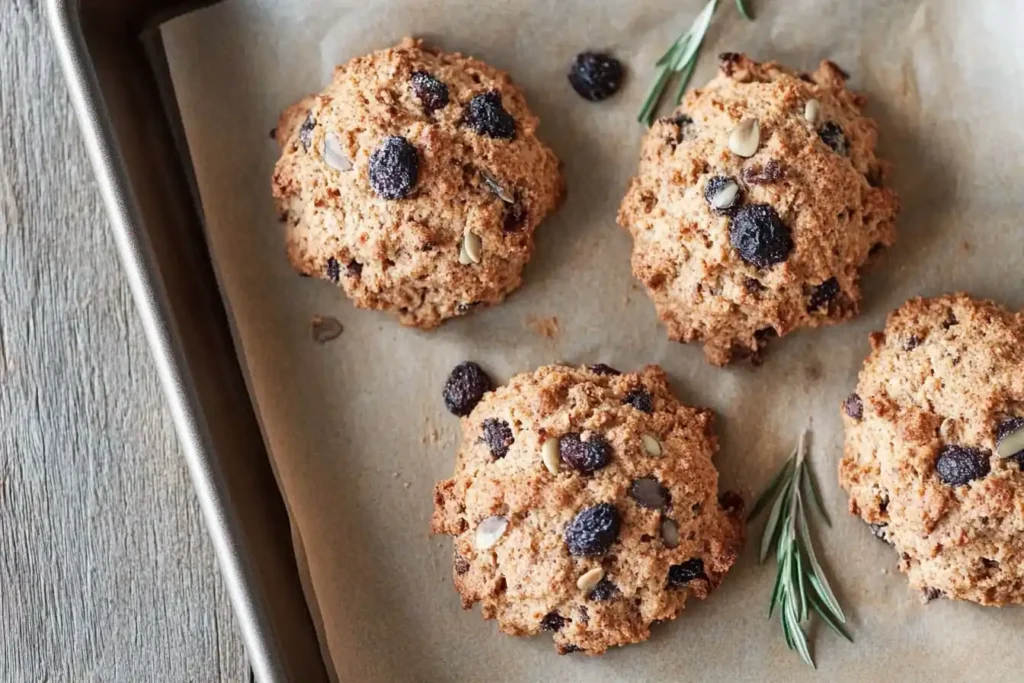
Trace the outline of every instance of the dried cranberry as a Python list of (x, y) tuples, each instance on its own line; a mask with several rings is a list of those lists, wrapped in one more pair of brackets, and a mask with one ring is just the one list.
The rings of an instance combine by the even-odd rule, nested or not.
[(507, 455), (509, 448), (514, 442), (514, 436), (508, 423), (502, 420), (494, 418), (486, 418), (482, 424), (482, 439), (488, 446), (492, 456), (499, 459), (503, 458)]
[(417, 181), (419, 164), (417, 150), (406, 138), (398, 136), (389, 136), (383, 142), (370, 156), (369, 165), (369, 176), (371, 185), (378, 196), (390, 200), (401, 199), (408, 195)]
[(515, 135), (515, 120), (502, 106), (501, 95), (496, 90), (474, 96), (467, 106), (464, 122), (479, 134), (502, 139), (512, 139)]
[(568, 76), (569, 81), (575, 91), (581, 96), (590, 101), (600, 101), (606, 99), (616, 93), (620, 87), (623, 79), (624, 71), (621, 62), (606, 53), (584, 52), (576, 56), (571, 66)]
[(682, 563), (671, 566), (668, 575), (668, 587), (675, 588), (681, 587), (696, 579), (707, 579), (704, 569), (704, 564), (702, 558), (692, 558)]
[(563, 435), (559, 440), (559, 453), (562, 460), (581, 473), (588, 474), (603, 468), (610, 462), (612, 453), (611, 445), (602, 437), (592, 433), (587, 441), (583, 441), (579, 433), (574, 432)]
[(653, 398), (647, 390), (641, 387), (639, 387), (629, 391), (623, 401), (624, 403), (632, 406), (641, 411), (649, 414), (653, 412), (654, 408)]
[(836, 278), (832, 277), (822, 283), (814, 288), (811, 294), (807, 308), (808, 312), (819, 310), (823, 307), (827, 308), (840, 292), (840, 287)]
[(784, 262), (788, 257), (794, 246), (789, 229), (785, 225), (772, 206), (765, 204), (754, 204), (740, 207), (730, 221), (730, 243), (744, 261), (759, 268), (766, 268)]
[(604, 554), (618, 538), (621, 522), (617, 509), (611, 503), (602, 503), (595, 506), (581, 510), (565, 528), (564, 537), (569, 553), (574, 556), (594, 556)]
[(411, 74), (411, 84), (413, 92), (420, 101), (425, 111), (429, 114), (446, 107), (449, 102), (449, 94), (448, 87), (429, 73), (422, 71), (418, 71)]
[(843, 403), (843, 410), (846, 415), (855, 420), (861, 420), (863, 416), (863, 406), (862, 401), (858, 394), (854, 393), (846, 398)]
[(448, 410), (458, 416), (468, 415), (482, 398), (484, 394), (492, 389), (493, 385), (490, 379), (477, 363), (467, 361), (459, 364), (452, 371), (445, 384), (443, 391), (443, 399)]
[(958, 445), (946, 445), (941, 448), (935, 465), (938, 476), (944, 484), (955, 487), (963, 486), (974, 480), (986, 476), (990, 470), (990, 464), (987, 455), (980, 450)]

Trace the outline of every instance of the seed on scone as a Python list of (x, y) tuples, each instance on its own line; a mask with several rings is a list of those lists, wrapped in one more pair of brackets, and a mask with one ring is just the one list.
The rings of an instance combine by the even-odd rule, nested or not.
[(836, 297), (840, 291), (839, 283), (835, 277), (832, 277), (822, 283), (814, 288), (811, 294), (807, 308), (809, 313), (828, 306)]
[(491, 380), (478, 364), (468, 361), (459, 364), (453, 369), (444, 386), (443, 393), (444, 402), (448, 410), (458, 416), (465, 416), (470, 413), (486, 392), (490, 391), (493, 387)]
[(541, 455), (542, 461), (545, 467), (551, 474), (556, 475), (559, 469), (560, 456), (559, 449), (559, 440), (554, 438), (547, 438), (544, 442), (541, 449)]
[(702, 558), (692, 558), (682, 563), (671, 566), (668, 575), (668, 586), (674, 588), (681, 587), (696, 579), (707, 578), (704, 571), (704, 564)]
[(509, 448), (514, 442), (514, 436), (508, 423), (503, 420), (492, 418), (486, 418), (482, 424), (482, 439), (487, 445), (493, 457), (498, 459), (503, 458), (507, 455)]
[(568, 621), (556, 612), (551, 612), (543, 617), (540, 623), (541, 630), (558, 632)]
[(596, 601), (605, 601), (612, 597), (618, 590), (614, 583), (610, 581), (607, 577), (603, 577), (588, 595), (589, 599)]
[(491, 516), (481, 521), (477, 527), (474, 538), (474, 545), (477, 550), (487, 550), (493, 547), (500, 539), (504, 534), (508, 526), (508, 519), (503, 516)]
[(760, 128), (758, 120), (753, 118), (748, 118), (742, 120), (731, 132), (728, 139), (728, 148), (735, 154), (741, 157), (748, 158), (752, 156), (757, 152), (760, 142)]
[(323, 157), (325, 162), (334, 169), (344, 173), (352, 169), (352, 163), (345, 155), (341, 145), (341, 141), (335, 132), (330, 132), (325, 135), (324, 142)]
[(662, 510), (667, 506), (669, 497), (668, 492), (655, 477), (643, 477), (633, 481), (629, 491), (630, 496), (636, 501), (638, 505), (644, 508), (658, 510)]
[(466, 108), (465, 119), (466, 124), (479, 134), (498, 139), (513, 139), (515, 135), (515, 120), (503, 107), (500, 93), (495, 90), (477, 95), (471, 99)]
[(848, 143), (841, 127), (834, 122), (828, 121), (822, 125), (818, 132), (820, 139), (830, 148), (838, 154), (845, 156), (848, 154)]
[(340, 263), (333, 257), (329, 257), (327, 260), (325, 269), (327, 277), (331, 282), (338, 283), (340, 280)]
[(471, 263), (480, 263), (482, 255), (482, 239), (477, 235), (467, 226), (464, 231), (463, 241), (461, 242), (459, 259), (461, 264), (468, 265)]
[(503, 201), (510, 204), (514, 203), (515, 200), (495, 177), (485, 170), (481, 169), (479, 173), (490, 191), (497, 196)]
[(816, 99), (810, 99), (805, 103), (804, 112), (804, 116), (805, 120), (812, 124), (816, 123), (820, 115), (821, 105)]
[(588, 366), (588, 369), (592, 372), (599, 375), (612, 375), (612, 376), (621, 374), (621, 372), (614, 368), (602, 363), (599, 363)]
[(662, 447), (660, 442), (657, 437), (649, 433), (641, 434), (641, 439), (645, 452), (652, 457), (660, 457), (662, 454)]
[(997, 455), (1002, 458), (1013, 458), (1020, 463), (1024, 458), (1024, 417), (1014, 417), (1003, 421), (999, 424), (996, 431), (997, 443)]
[(419, 163), (417, 150), (406, 138), (399, 136), (389, 136), (383, 142), (370, 156), (369, 165), (369, 176), (371, 185), (378, 196), (390, 200), (401, 199), (408, 195), (417, 181)]
[(420, 101), (426, 113), (430, 114), (447, 106), (449, 102), (449, 93), (447, 85), (425, 71), (417, 71), (412, 73), (410, 80), (413, 92)]
[(624, 71), (621, 62), (606, 53), (584, 52), (576, 56), (570, 68), (568, 79), (574, 90), (581, 96), (590, 101), (600, 101), (606, 99), (617, 92), (622, 82)]
[(846, 398), (843, 403), (843, 411), (851, 418), (858, 421), (862, 419), (863, 413), (863, 405), (859, 394), (853, 393)]
[(594, 556), (604, 554), (618, 538), (621, 523), (619, 514), (615, 506), (609, 503), (601, 503), (597, 505), (581, 510), (566, 527), (564, 534), (565, 543), (570, 554), (574, 556)]
[(299, 130), (299, 140), (303, 147), (304, 151), (308, 151), (312, 141), (312, 132), (316, 124), (311, 112), (308, 113)]
[(765, 204), (752, 204), (740, 207), (730, 221), (730, 243), (744, 261), (758, 268), (766, 268), (786, 261), (794, 245), (789, 230), (772, 206)]
[(732, 178), (725, 176), (714, 176), (705, 184), (704, 196), (707, 202), (715, 209), (719, 211), (725, 211), (735, 206), (738, 202), (740, 195), (740, 188), (737, 182)]
[(680, 541), (680, 537), (677, 523), (673, 520), (668, 518), (664, 518), (661, 523), (660, 528), (662, 539), (665, 546), (671, 549), (678, 547)]
[(586, 441), (582, 440), (581, 435), (575, 432), (571, 432), (562, 436), (558, 441), (559, 454), (562, 460), (581, 473), (588, 474), (603, 468), (610, 462), (612, 453), (611, 445), (600, 435), (591, 433)]
[(654, 408), (653, 398), (649, 392), (643, 387), (639, 387), (629, 391), (623, 401), (626, 404), (628, 404), (641, 411), (649, 414), (653, 412)]
[(603, 567), (598, 566), (589, 570), (578, 577), (576, 584), (578, 589), (586, 593), (594, 590), (599, 583), (604, 578), (605, 571)]
[(953, 487), (963, 486), (972, 481), (986, 476), (990, 470), (990, 464), (987, 455), (980, 450), (958, 445), (946, 445), (941, 448), (935, 465), (937, 474), (942, 482)]

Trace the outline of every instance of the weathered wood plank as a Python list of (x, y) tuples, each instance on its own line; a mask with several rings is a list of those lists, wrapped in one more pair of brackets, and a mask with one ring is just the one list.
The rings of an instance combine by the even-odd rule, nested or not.
[(248, 671), (239, 637), (119, 264), (39, 7), (24, 0), (0, 1), (0, 681), (245, 681)]

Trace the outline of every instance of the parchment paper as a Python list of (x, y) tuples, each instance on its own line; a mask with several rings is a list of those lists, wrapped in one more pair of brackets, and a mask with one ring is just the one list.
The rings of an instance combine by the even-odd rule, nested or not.
[[(702, 0), (672, 2), (329, 0), (230, 0), (165, 26), (165, 38), (203, 201), (211, 244), (274, 463), (306, 554), (309, 600), (336, 676), (345, 681), (866, 681), (873, 680), (1024, 681), (1024, 656), (1019, 640), (1024, 611), (938, 601), (923, 607), (895, 569), (896, 554), (844, 511), (848, 500), (835, 481), (842, 441), (838, 403), (853, 388), (871, 330), (882, 328), (885, 314), (909, 297), (963, 289), (1019, 308), (1023, 302), (1020, 179), (1024, 19), (1015, 0), (877, 1), (753, 0), (758, 20), (748, 24), (723, 0), (708, 37), (694, 84), (712, 76), (718, 51), (737, 50), (807, 69), (828, 57), (851, 72), (853, 85), (870, 95), (869, 111), (881, 124), (881, 154), (898, 164), (893, 183), (903, 198), (898, 243), (866, 277), (863, 315), (842, 326), (797, 334), (772, 344), (763, 367), (710, 368), (698, 347), (670, 343), (629, 269), (630, 239), (614, 223), (616, 207), (635, 165), (642, 128), (634, 121), (658, 56), (704, 5)], [(448, 370), (463, 359), (476, 359), (500, 381), (549, 361), (607, 362), (624, 369), (660, 362), (684, 401), (712, 407), (719, 416), (721, 484), (752, 496), (767, 482), (806, 425), (813, 429), (812, 462), (834, 523), (818, 545), (851, 623), (853, 646), (817, 625), (811, 638), (820, 670), (815, 674), (786, 649), (778, 623), (765, 618), (774, 567), (756, 565), (753, 544), (710, 600), (692, 603), (680, 620), (658, 627), (649, 644), (618, 649), (600, 658), (555, 656), (549, 638), (519, 639), (497, 634), (495, 624), (462, 610), (451, 582), (451, 540), (428, 537), (432, 484), (451, 474), (458, 424), (444, 409), (439, 394)], [(543, 120), (541, 134), (564, 162), (570, 194), (563, 208), (539, 228), (537, 254), (525, 273), (525, 285), (502, 306), (449, 323), (430, 334), (402, 328), (387, 314), (357, 310), (329, 283), (296, 277), (288, 267), (268, 188), (277, 150), (267, 136), (280, 109), (324, 84), (334, 64), (397, 41), (406, 33), (477, 56), (511, 72)], [(605, 104), (586, 103), (569, 89), (564, 73), (573, 54), (587, 48), (611, 49), (629, 67), (628, 84)], [(311, 316), (335, 315), (346, 327), (340, 338), (321, 347), (310, 340)], [(531, 321), (556, 315), (560, 333), (551, 340), (531, 330)]]

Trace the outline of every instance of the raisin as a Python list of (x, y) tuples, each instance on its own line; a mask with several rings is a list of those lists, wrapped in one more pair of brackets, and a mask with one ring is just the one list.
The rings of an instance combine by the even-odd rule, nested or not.
[(504, 213), (502, 230), (506, 233), (512, 233), (520, 231), (526, 225), (528, 212), (521, 202), (517, 201), (510, 204), (506, 203)]
[(351, 277), (360, 277), (363, 269), (363, 265), (355, 260), (350, 260), (346, 267), (346, 274)]
[(730, 243), (744, 261), (758, 268), (766, 268), (784, 262), (788, 257), (794, 245), (789, 230), (772, 206), (765, 204), (754, 204), (740, 207), (730, 221)]
[(861, 420), (863, 416), (863, 406), (862, 401), (858, 394), (854, 393), (846, 398), (842, 405), (843, 410), (846, 415), (855, 420)]
[(493, 457), (498, 459), (503, 458), (507, 455), (509, 448), (514, 442), (514, 437), (512, 432), (508, 423), (502, 420), (493, 418), (488, 418), (483, 421), (482, 426), (482, 439), (487, 445)]
[(704, 564), (702, 558), (692, 558), (682, 563), (671, 566), (668, 575), (668, 587), (675, 588), (681, 587), (696, 579), (707, 579), (706, 575), (704, 571)]
[(990, 470), (990, 464), (987, 455), (980, 450), (958, 445), (946, 445), (941, 448), (935, 465), (938, 476), (944, 484), (955, 487), (962, 486), (974, 480), (986, 476)]
[(479, 134), (502, 139), (513, 139), (515, 135), (515, 119), (502, 107), (501, 96), (496, 90), (477, 95), (470, 100), (465, 115), (465, 123)]
[(747, 277), (744, 281), (744, 287), (749, 293), (756, 294), (765, 291), (766, 287), (759, 281), (757, 279)]
[(822, 283), (814, 288), (811, 294), (807, 308), (808, 312), (818, 311), (822, 308), (827, 308), (840, 292), (840, 287), (836, 278), (832, 277)]
[(692, 118), (685, 114), (681, 113), (670, 117), (665, 117), (658, 120), (662, 123), (675, 127), (675, 132), (666, 140), (673, 148), (685, 138), (690, 128), (694, 123)]
[(328, 257), (326, 265), (326, 275), (329, 280), (335, 283), (338, 283), (340, 279), (340, 263), (333, 257)]
[(426, 113), (430, 114), (447, 106), (449, 102), (449, 93), (447, 85), (425, 71), (416, 71), (411, 74), (411, 84), (413, 92), (420, 101)]
[(470, 564), (465, 558), (461, 556), (456, 554), (454, 561), (454, 569), (457, 575), (462, 575), (468, 572), (470, 568)]
[(621, 372), (614, 368), (602, 363), (599, 363), (588, 366), (588, 369), (592, 372), (599, 375), (610, 375), (612, 376), (621, 374)]
[(912, 335), (906, 339), (903, 345), (904, 351), (912, 351), (920, 345), (920, 338), (916, 335)]
[(568, 76), (568, 80), (575, 91), (584, 98), (590, 101), (602, 101), (616, 93), (619, 89), (623, 80), (624, 70), (622, 64), (615, 58), (605, 53), (583, 52), (576, 56), (572, 63)]
[(581, 473), (588, 474), (603, 468), (610, 462), (612, 451), (610, 444), (600, 435), (592, 434), (587, 442), (582, 440), (579, 433), (574, 432), (563, 435), (559, 440), (559, 453), (562, 460)]
[(746, 183), (756, 185), (762, 185), (775, 183), (785, 177), (785, 171), (778, 161), (771, 159), (760, 168), (750, 167), (743, 168), (742, 177)]
[(745, 502), (741, 495), (732, 490), (728, 490), (718, 496), (718, 502), (721, 509), (729, 515), (741, 515), (745, 508)]
[(624, 404), (628, 404), (641, 411), (649, 414), (653, 412), (654, 408), (653, 397), (646, 389), (639, 387), (629, 391), (623, 401)]
[(541, 619), (540, 624), (540, 630), (557, 632), (569, 621), (556, 612), (550, 612)]
[(299, 138), (304, 150), (308, 152), (311, 142), (312, 132), (315, 127), (316, 123), (312, 116), (312, 113), (308, 113), (306, 118), (299, 128)]
[(459, 364), (453, 369), (444, 386), (443, 393), (444, 403), (449, 411), (458, 416), (465, 416), (469, 414), (485, 394), (493, 388), (493, 384), (488, 376), (476, 363), (467, 361)]
[(654, 477), (644, 477), (633, 481), (629, 490), (630, 495), (640, 507), (656, 510), (663, 510), (668, 506), (669, 500), (669, 494), (666, 488)]
[(602, 578), (590, 593), (588, 597), (592, 600), (597, 601), (604, 601), (613, 597), (618, 590), (616, 586), (607, 578)]
[(848, 145), (847, 140), (841, 127), (833, 122), (829, 121), (824, 123), (818, 131), (818, 135), (823, 142), (836, 153), (845, 156), (848, 154)]
[(704, 198), (714, 211), (728, 215), (742, 202), (742, 191), (738, 184), (733, 178), (726, 176), (714, 176), (707, 181), (704, 190)]
[(378, 196), (390, 200), (401, 199), (408, 195), (417, 181), (419, 164), (417, 150), (406, 138), (398, 136), (389, 136), (383, 142), (370, 156), (369, 165), (369, 176), (371, 185)]
[(581, 510), (567, 526), (564, 532), (564, 539), (570, 554), (574, 556), (594, 556), (604, 554), (618, 538), (621, 523), (619, 514), (615, 506), (609, 503), (603, 503)]
[[(1012, 417), (999, 423), (996, 429), (996, 436), (997, 446), (1003, 442), (1003, 440), (1019, 430), (1024, 428), (1024, 417)], [(1024, 448), (1008, 456), (1006, 456), (1017, 463), (1024, 470)]]

